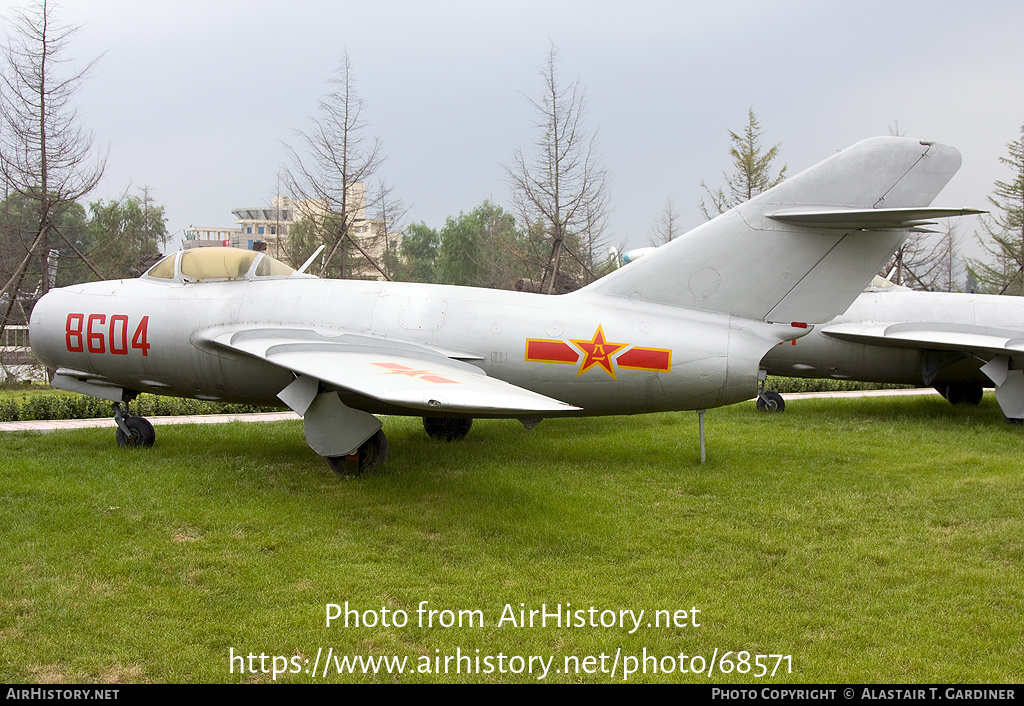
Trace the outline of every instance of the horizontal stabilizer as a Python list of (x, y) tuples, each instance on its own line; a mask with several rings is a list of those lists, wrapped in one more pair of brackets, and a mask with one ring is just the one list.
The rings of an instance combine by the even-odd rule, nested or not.
[(934, 219), (982, 214), (984, 211), (966, 208), (889, 208), (877, 209), (810, 210), (806, 211), (792, 210), (778, 211), (767, 214), (768, 218), (790, 224), (819, 228), (846, 230), (854, 229), (865, 230), (889, 230), (935, 224)]

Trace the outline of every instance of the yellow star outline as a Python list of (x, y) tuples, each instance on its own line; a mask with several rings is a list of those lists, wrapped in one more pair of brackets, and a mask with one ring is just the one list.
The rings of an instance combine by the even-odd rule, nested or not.
[(591, 341), (571, 339), (569, 340), (586, 355), (576, 377), (578, 377), (594, 366), (599, 366), (607, 372), (613, 379), (617, 379), (611, 358), (622, 349), (628, 346), (628, 343), (610, 342), (606, 341), (602, 326), (599, 325)]

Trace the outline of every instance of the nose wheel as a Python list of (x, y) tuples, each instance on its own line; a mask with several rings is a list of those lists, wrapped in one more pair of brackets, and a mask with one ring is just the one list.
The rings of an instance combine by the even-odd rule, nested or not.
[(130, 415), (126, 410), (122, 410), (120, 404), (115, 402), (113, 406), (114, 418), (117, 425), (116, 440), (119, 447), (152, 447), (155, 442), (155, 431), (151, 423), (143, 417)]

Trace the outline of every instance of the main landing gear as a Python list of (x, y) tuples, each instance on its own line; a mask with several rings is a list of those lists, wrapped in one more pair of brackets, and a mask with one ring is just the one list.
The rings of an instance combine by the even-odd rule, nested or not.
[(116, 440), (119, 447), (151, 447), (155, 442), (155, 431), (151, 423), (143, 417), (130, 415), (127, 410), (122, 410), (119, 402), (112, 403), (115, 421), (117, 425)]
[(468, 434), (472, 426), (473, 420), (469, 418), (431, 417), (424, 417), (423, 422), (426, 433), (433, 439), (450, 442), (462, 439)]
[(765, 389), (767, 373), (765, 369), (760, 369), (758, 376), (757, 396), (756, 407), (759, 412), (783, 412), (785, 408), (785, 401), (779, 393)]
[[(353, 476), (361, 474), (380, 464), (386, 462), (388, 454), (388, 443), (383, 429), (379, 429), (362, 443), (355, 454), (339, 456), (324, 456), (331, 469), (340, 476)], [(426, 433), (433, 439), (450, 442), (464, 438), (469, 432), (472, 426), (472, 418), (424, 417), (423, 422)]]
[(776, 392), (768, 390), (759, 391), (757, 399), (757, 410), (763, 412), (783, 412), (785, 409), (785, 402), (782, 396)]
[(948, 385), (936, 388), (943, 397), (953, 405), (979, 405), (982, 400), (984, 390), (981, 383), (965, 382)]
[(361, 444), (355, 454), (344, 456), (331, 456), (325, 457), (328, 464), (332, 471), (341, 476), (353, 476), (358, 475), (377, 465), (385, 463), (388, 455), (388, 443), (383, 429), (379, 429), (369, 438)]
[(769, 377), (766, 371), (762, 370), (758, 372), (758, 412), (785, 412), (785, 401), (779, 393), (765, 388), (765, 378)]

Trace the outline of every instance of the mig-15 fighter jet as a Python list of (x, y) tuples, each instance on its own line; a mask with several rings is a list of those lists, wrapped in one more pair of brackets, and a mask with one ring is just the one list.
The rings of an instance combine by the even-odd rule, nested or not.
[(320, 279), (297, 271), (262, 253), (224, 248), (194, 249), (170, 254), (137, 279), (82, 284), (51, 291), (37, 303), (31, 315), (30, 338), (36, 357), (55, 371), (54, 386), (113, 401), (119, 443), (149, 446), (155, 440), (151, 424), (122, 407), (140, 392), (288, 407), (303, 416), (306, 442), (338, 472), (362, 470), (386, 459), (387, 443), (377, 414), (420, 416), (430, 436), (450, 440), (466, 435), (473, 418), (516, 418), (530, 428), (543, 418), (707, 409), (754, 398), (762, 359), (775, 345), (808, 334), (811, 325), (829, 321), (846, 309), (912, 229), (935, 218), (974, 212), (929, 206), (960, 166), (960, 154), (949, 146), (896, 137), (870, 139), (838, 153), (639, 260), (575, 292), (557, 296), (427, 284)]
[[(877, 277), (873, 287), (859, 296), (849, 310), (793, 345), (775, 346), (764, 359), (761, 366), (770, 375), (837, 379), (933, 386), (952, 404), (979, 404), (985, 387), (995, 387), (996, 400), (1008, 422), (1024, 423), (1024, 309), (1024, 298), (994, 295), (913, 291)], [(763, 391), (759, 398), (759, 407), (773, 412), (785, 406), (777, 392)]]

